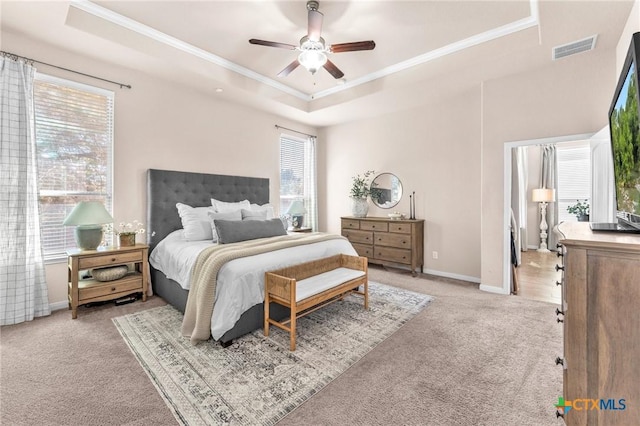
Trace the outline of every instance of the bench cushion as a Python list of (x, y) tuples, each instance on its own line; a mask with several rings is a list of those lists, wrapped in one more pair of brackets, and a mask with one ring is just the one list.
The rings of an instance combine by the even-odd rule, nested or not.
[(341, 267), (336, 269), (298, 281), (296, 287), (296, 302), (300, 301), (354, 279), (364, 276), (366, 272), (347, 268)]

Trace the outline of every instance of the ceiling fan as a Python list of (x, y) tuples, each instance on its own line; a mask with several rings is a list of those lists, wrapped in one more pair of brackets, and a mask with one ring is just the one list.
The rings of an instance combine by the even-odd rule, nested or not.
[(319, 2), (314, 0), (309, 0), (306, 5), (308, 12), (308, 34), (300, 39), (300, 46), (290, 44), (274, 42), (256, 39), (250, 39), (249, 43), (253, 44), (287, 49), (300, 51), (299, 57), (277, 74), (280, 77), (285, 77), (300, 65), (303, 65), (313, 75), (320, 67), (324, 67), (335, 79), (341, 79), (345, 74), (332, 63), (327, 57), (327, 53), (338, 53), (363, 50), (373, 50), (375, 47), (375, 42), (371, 40), (365, 41), (326, 45), (324, 40), (321, 36), (323, 18), (323, 14), (318, 11), (319, 6)]

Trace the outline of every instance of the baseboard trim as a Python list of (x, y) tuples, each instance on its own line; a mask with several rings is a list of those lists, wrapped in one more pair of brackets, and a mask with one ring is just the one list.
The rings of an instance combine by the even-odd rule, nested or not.
[(68, 301), (62, 301), (58, 302), (50, 303), (49, 306), (51, 311), (66, 309), (67, 309), (69, 305)]
[(476, 277), (469, 276), (451, 273), (445, 272), (429, 269), (424, 269), (424, 273), (437, 276), (465, 281), (476, 283), (481, 283), (480, 278)]
[(511, 294), (504, 289), (505, 288), (492, 286), (481, 284), (479, 288), (480, 288), (480, 290), (496, 294), (509, 295), (507, 294)]

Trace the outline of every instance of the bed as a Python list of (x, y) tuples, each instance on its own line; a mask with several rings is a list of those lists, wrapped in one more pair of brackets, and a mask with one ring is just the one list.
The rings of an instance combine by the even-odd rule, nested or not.
[[(176, 208), (176, 203), (183, 203), (194, 207), (211, 206), (211, 197), (226, 202), (235, 202), (247, 199), (252, 203), (261, 205), (269, 202), (269, 180), (264, 178), (245, 177), (149, 169), (147, 175), (147, 214), (148, 240), (150, 254), (162, 240), (183, 227)], [(151, 265), (150, 268), (153, 292), (184, 313), (188, 298), (189, 291), (184, 289), (175, 281)], [(217, 339), (224, 347), (238, 337), (262, 327), (263, 323), (263, 303), (257, 303), (243, 313), (230, 329)], [(289, 315), (289, 311), (278, 304), (270, 304), (272, 318), (283, 319)], [(340, 249), (347, 254), (356, 254), (351, 245), (347, 243), (348, 249)]]

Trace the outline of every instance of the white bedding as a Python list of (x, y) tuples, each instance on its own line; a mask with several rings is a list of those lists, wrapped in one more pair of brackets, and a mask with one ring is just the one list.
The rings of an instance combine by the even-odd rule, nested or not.
[[(227, 331), (231, 329), (243, 313), (255, 305), (264, 302), (264, 272), (341, 253), (352, 255), (357, 255), (356, 251), (346, 239), (333, 239), (312, 244), (288, 248), (253, 256), (233, 260), (224, 265), (218, 273), (215, 303), (211, 321), (211, 333), (213, 338), (217, 340)], [(191, 269), (201, 251), (214, 244), (209, 241), (185, 241), (181, 229), (170, 234), (155, 247), (149, 258), (150, 264), (156, 269), (161, 271), (169, 278), (177, 282), (185, 289), (189, 289)]]

